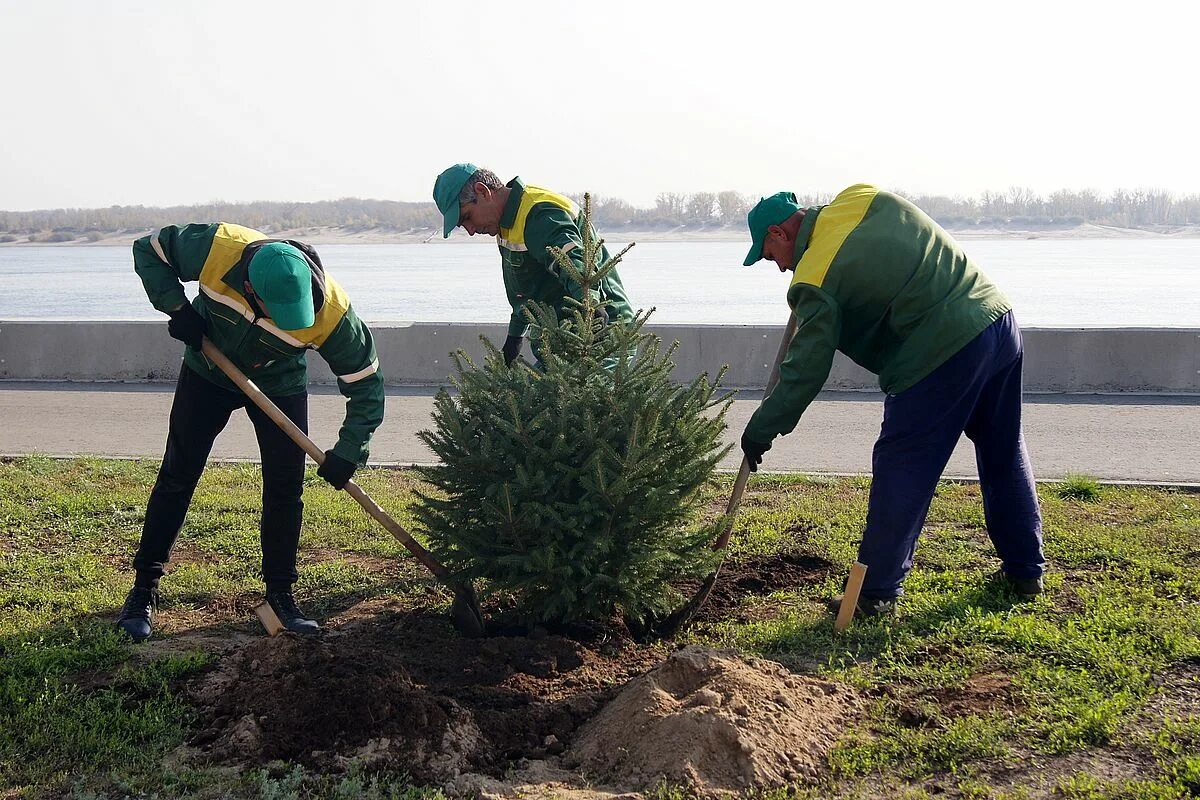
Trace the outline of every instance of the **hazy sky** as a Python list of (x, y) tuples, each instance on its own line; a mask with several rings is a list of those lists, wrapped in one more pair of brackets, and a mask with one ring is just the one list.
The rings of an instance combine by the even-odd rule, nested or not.
[(437, 171), (463, 159), (563, 191), (589, 191), (651, 206), (656, 192), (735, 189), (747, 193), (834, 191), (861, 180), (910, 191), (966, 195), (1024, 185), (1042, 193), (1058, 188), (1152, 187), (1200, 193), (1196, 115), (1196, 2), (811, 2), (497, 2), (69, 2), (62, 0), (0, 1), (0, 72), (3, 76), (0, 209), (362, 197), (425, 201)]

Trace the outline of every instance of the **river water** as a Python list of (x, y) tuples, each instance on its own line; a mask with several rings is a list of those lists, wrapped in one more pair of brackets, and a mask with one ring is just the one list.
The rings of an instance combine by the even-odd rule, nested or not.
[[(1200, 239), (975, 239), (964, 241), (964, 247), (1009, 296), (1023, 325), (1046, 327), (1200, 327)], [(483, 243), (439, 244), (326, 245), (318, 247), (327, 268), (345, 287), (360, 315), (368, 321), (501, 322), (509, 316), (495, 247)], [(782, 324), (788, 314), (785, 299), (788, 279), (767, 262), (742, 268), (745, 242), (650, 242), (637, 245), (619, 269), (635, 308), (655, 306), (654, 321), (668, 323)], [(109, 246), (0, 246), (0, 319), (73, 319), (150, 320), (163, 318), (149, 305), (126, 248)]]

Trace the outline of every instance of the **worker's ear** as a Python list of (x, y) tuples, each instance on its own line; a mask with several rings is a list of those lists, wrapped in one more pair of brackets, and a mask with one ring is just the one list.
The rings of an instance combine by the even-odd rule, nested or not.
[(785, 242), (789, 240), (787, 231), (781, 225), (770, 225), (767, 230), (767, 237), (773, 237), (782, 238)]
[(493, 193), (493, 189), (482, 182), (477, 182), (474, 187), (474, 189), (477, 200), (481, 199), (486, 201), (490, 199)]

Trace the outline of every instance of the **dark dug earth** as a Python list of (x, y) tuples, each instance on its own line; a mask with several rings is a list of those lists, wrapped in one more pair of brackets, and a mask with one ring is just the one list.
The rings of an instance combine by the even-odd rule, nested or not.
[(312, 641), (291, 635), (256, 641), (224, 659), (215, 670), (195, 681), (188, 691), (201, 710), (201, 731), (190, 744), (220, 763), (264, 763), (282, 758), (322, 769), (347, 767), (350, 758), (361, 758), (370, 766), (408, 771), (416, 781), (437, 783), (472, 770), (498, 775), (519, 758), (539, 758), (558, 753), (583, 721), (592, 716), (626, 678), (649, 669), (662, 658), (662, 650), (638, 647), (627, 641), (576, 642), (559, 636), (493, 638), (470, 641), (457, 637), (444, 620), (426, 615), (402, 615), (353, 624)]
[[(542, 760), (565, 754), (583, 724), (596, 717), (577, 745), (559, 762), (619, 787), (648, 788), (664, 780), (706, 791), (772, 786), (814, 777), (856, 701), (846, 688), (795, 676), (773, 662), (739, 658), (732, 652), (689, 647), (664, 660), (670, 648), (662, 644), (638, 644), (623, 633), (594, 629), (574, 632), (578, 639), (544, 633), (471, 640), (459, 638), (442, 618), (421, 612), (385, 613), (373, 618), (356, 620), (312, 640), (290, 634), (254, 640), (227, 653), (211, 670), (191, 681), (185, 695), (199, 708), (200, 724), (182, 754), (189, 761), (239, 766), (290, 760), (318, 770), (345, 770), (354, 763), (371, 768), (406, 772), (419, 783), (444, 784), (470, 772), (500, 777), (524, 760)], [(721, 614), (752, 593), (767, 593), (823, 574), (828, 564), (785, 554), (723, 571), (705, 613)]]

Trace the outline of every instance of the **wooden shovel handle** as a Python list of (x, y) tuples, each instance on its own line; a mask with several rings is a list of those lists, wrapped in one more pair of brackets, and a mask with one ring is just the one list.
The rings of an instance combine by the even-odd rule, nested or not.
[[(247, 396), (259, 408), (266, 414), (311, 458), (319, 465), (325, 461), (325, 453), (289, 418), (233, 363), (208, 339), (204, 337), (200, 351), (221, 369)], [(351, 480), (343, 487), (361, 506), (438, 578), (445, 579), (449, 577), (449, 571), (439, 562), (397, 522), (392, 518), (360, 487)]]
[[(727, 546), (733, 527), (733, 518), (739, 506), (750, 475), (750, 463), (744, 456), (726, 509), (729, 521), (716, 541), (713, 545), (713, 550), (722, 550)], [(786, 325), (764, 393), (764, 400), (771, 394), (779, 380), (781, 363), (785, 356), (796, 331), (797, 325), (795, 314), (791, 314)]]
[(750, 475), (750, 466), (748, 460), (744, 456), (731, 495), (727, 504), (726, 513), (728, 520), (717, 540), (712, 544), (712, 549), (719, 551), (724, 549), (727, 545), (731, 536), (734, 519)]

